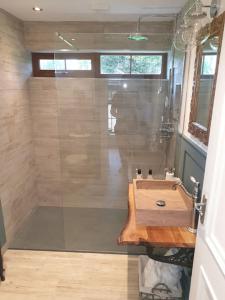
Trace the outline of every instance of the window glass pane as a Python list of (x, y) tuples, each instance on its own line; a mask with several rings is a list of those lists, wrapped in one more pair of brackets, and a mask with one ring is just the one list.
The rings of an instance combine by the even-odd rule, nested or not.
[(46, 59), (40, 59), (39, 62), (40, 66), (40, 70), (65, 70), (65, 61), (63, 60)]
[(56, 70), (60, 70), (58, 71), (62, 70), (65, 70), (65, 60), (60, 59), (56, 59), (55, 61), (54, 59), (55, 69)]
[(54, 60), (41, 59), (39, 62), (40, 66), (40, 70), (55, 70)]
[(130, 74), (130, 55), (101, 55), (100, 58), (100, 70), (101, 74)]
[(67, 59), (66, 62), (66, 70), (79, 70), (83, 71), (81, 70), (87, 71), (92, 70), (92, 63), (91, 59)]
[(160, 75), (162, 71), (162, 57), (161, 55), (155, 56), (157, 55), (134, 55), (136, 56), (132, 56), (132, 61), (131, 74), (135, 74), (158, 75), (156, 74)]
[(202, 75), (213, 75), (215, 74), (217, 58), (217, 57), (216, 53), (215, 55), (204, 55), (202, 59), (203, 60), (202, 65)]

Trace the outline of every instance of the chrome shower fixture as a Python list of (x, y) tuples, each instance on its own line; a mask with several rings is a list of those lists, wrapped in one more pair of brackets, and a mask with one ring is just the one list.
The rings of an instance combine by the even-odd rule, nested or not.
[(184, 19), (182, 24), (178, 28), (174, 38), (173, 44), (176, 49), (182, 51), (186, 52), (189, 47), (197, 46), (197, 45), (205, 43), (210, 36), (206, 36), (202, 39), (198, 41), (198, 31), (207, 23), (211, 21), (208, 18), (208, 14), (202, 9), (206, 8), (210, 8), (210, 14), (211, 18), (216, 17), (219, 11), (220, 7), (219, 0), (212, 0), (210, 5), (204, 5), (201, 0), (195, 0), (191, 6), (187, 9), (184, 15)]
[(129, 40), (134, 41), (148, 41), (149, 38), (147, 36), (140, 34), (142, 33), (137, 32), (135, 33), (131, 33), (128, 38)]
[(207, 17), (207, 13), (203, 11), (203, 7), (204, 7), (201, 1), (200, 0), (196, 0), (194, 4), (194, 8), (191, 12), (189, 17), (192, 19), (196, 20), (205, 19), (203, 18)]
[(134, 41), (148, 41), (149, 37), (148, 39), (148, 36), (144, 35), (143, 36), (140, 32), (141, 18), (143, 17), (139, 16), (137, 24), (137, 28), (135, 33), (131, 33), (128, 38), (129, 40)]
[(74, 48), (74, 45), (72, 44), (67, 40), (58, 32), (56, 32), (56, 36), (62, 41), (68, 45), (69, 47)]
[(136, 32), (134, 33), (130, 33), (130, 35), (128, 37), (129, 40), (134, 41), (148, 41), (149, 39), (149, 37), (148, 36), (143, 34), (140, 32), (141, 22), (142, 19), (147, 17), (156, 18), (175, 18), (176, 16), (176, 14), (147, 14), (145, 15), (139, 16), (137, 24)]
[(210, 17), (212, 18), (216, 17), (219, 11), (220, 7), (220, 0), (211, 0), (211, 5), (204, 5), (201, 0), (195, 0), (192, 6), (189, 8), (185, 14), (185, 16), (189, 15), (190, 18), (195, 19), (201, 19), (207, 17), (207, 13), (203, 11), (203, 8), (209, 8), (210, 10)]
[(210, 8), (210, 17), (213, 18), (219, 13), (220, 5), (220, 0), (212, 0), (211, 5), (203, 5), (205, 6), (203, 7)]

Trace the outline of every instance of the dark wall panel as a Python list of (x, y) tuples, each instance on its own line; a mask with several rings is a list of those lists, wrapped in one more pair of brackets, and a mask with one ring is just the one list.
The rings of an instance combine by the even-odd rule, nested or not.
[(176, 167), (178, 171), (178, 175), (182, 180), (184, 184), (188, 191), (192, 192), (193, 186), (192, 182), (190, 180), (190, 176), (195, 176), (196, 180), (200, 182), (201, 188), (202, 188), (204, 177), (205, 166), (206, 160), (206, 153), (203, 152), (200, 148), (195, 145), (190, 141), (179, 135), (177, 143), (176, 162)]

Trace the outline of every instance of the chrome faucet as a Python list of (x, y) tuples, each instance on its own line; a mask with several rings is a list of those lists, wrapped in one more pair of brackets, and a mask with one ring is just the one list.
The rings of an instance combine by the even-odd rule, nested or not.
[(194, 185), (193, 194), (192, 192), (193, 206), (193, 211), (191, 225), (188, 229), (190, 232), (195, 233), (197, 232), (198, 220), (199, 214), (197, 210), (196, 209), (196, 204), (197, 204), (199, 200), (200, 184), (192, 175), (190, 178), (190, 179)]

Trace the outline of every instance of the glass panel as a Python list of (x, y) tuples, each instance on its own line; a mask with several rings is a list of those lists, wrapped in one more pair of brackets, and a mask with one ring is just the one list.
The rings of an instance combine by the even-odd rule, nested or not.
[(203, 56), (202, 61), (202, 75), (213, 75), (215, 74), (217, 58), (217, 54), (209, 55), (208, 56), (207, 54)]
[(40, 65), (40, 70), (65, 70), (65, 60), (59, 59), (55, 60), (53, 59), (40, 59), (39, 63)]
[(160, 75), (162, 70), (162, 56), (144, 55), (140, 55), (138, 56), (132, 56), (132, 63), (131, 70), (131, 74), (138, 74), (155, 75)]
[(89, 59), (66, 59), (66, 70), (74, 70), (87, 71), (92, 70), (92, 61)]
[(101, 74), (130, 74), (130, 56), (128, 55), (101, 55), (100, 58), (100, 70)]
[[(139, 79), (130, 79), (126, 80), (97, 78), (75, 78), (61, 77), (60, 72), (56, 72), (56, 78), (43, 78), (40, 83), (37, 78), (33, 78), (32, 103), (35, 112), (34, 125), (37, 130), (34, 134), (37, 142), (35, 146), (39, 175), (38, 190), (40, 198), (40, 205), (36, 214), (26, 226), (24, 239), (17, 239), (17, 247), (26, 242), (27, 248), (69, 251), (80, 251), (110, 253), (128, 253), (143, 254), (144, 249), (140, 247), (131, 247), (119, 246), (116, 241), (127, 219), (128, 184), (136, 177), (136, 169), (141, 168), (145, 178), (149, 168), (153, 170), (154, 178), (164, 178), (164, 169), (174, 165), (174, 141), (173, 130), (175, 119), (170, 116), (174, 106), (169, 93), (171, 84), (169, 80)], [(130, 55), (116, 53), (112, 55), (101, 55), (101, 70), (107, 74), (130, 74)], [(127, 36), (117, 34), (110, 38), (96, 40), (96, 36), (92, 34), (93, 40), (88, 40), (86, 34), (74, 42), (81, 49), (86, 49), (88, 43), (91, 50), (98, 45), (98, 49), (113, 50), (118, 46), (128, 45)], [(55, 61), (61, 62), (66, 53), (55, 54)], [(142, 44), (130, 43), (135, 48), (130, 50), (142, 51)], [(140, 69), (141, 64), (136, 58), (136, 72), (145, 72)], [(73, 68), (69, 61), (66, 68)], [(55, 49), (60, 46), (56, 43)], [(69, 41), (69, 36), (64, 35)], [(62, 49), (67, 45), (61, 45)]]
[(66, 251), (78, 251), (116, 253), (143, 253), (144, 249), (134, 247), (128, 248), (117, 245), (116, 240), (126, 221), (127, 211), (128, 184), (136, 175), (136, 168), (141, 168), (145, 178), (149, 169), (153, 169), (154, 178), (163, 178), (165, 169), (169, 162), (169, 147), (170, 139), (167, 131), (161, 133), (162, 121), (162, 115), (167, 123), (170, 108), (168, 104), (168, 90), (169, 84), (168, 80), (134, 79), (75, 78), (60, 78), (55, 84), (57, 95), (58, 107), (57, 112), (58, 140), (60, 163), (60, 169), (57, 173), (57, 177), (60, 183), (62, 205), (64, 213), (64, 231), (65, 243), (64, 247)]
[(58, 60), (54, 60), (55, 68), (55, 70), (65, 70), (65, 60), (59, 59)]

